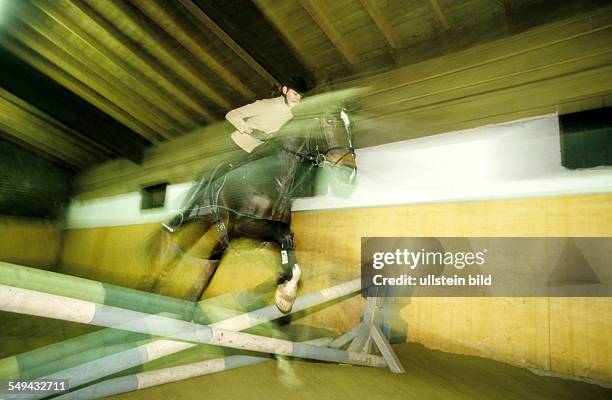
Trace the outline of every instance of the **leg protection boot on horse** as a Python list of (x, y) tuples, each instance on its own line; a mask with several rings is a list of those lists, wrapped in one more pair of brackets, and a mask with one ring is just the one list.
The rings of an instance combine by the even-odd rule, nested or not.
[(297, 262), (295, 254), (295, 247), (293, 239), (293, 234), (287, 224), (281, 224), (277, 226), (278, 230), (278, 239), (281, 249), (281, 254), (282, 276), (281, 278), (284, 282), (278, 285), (275, 294), (275, 301), (278, 309), (285, 314), (291, 311), (296, 295), (299, 280), (301, 276), (301, 270)]
[(299, 280), (301, 276), (301, 270), (298, 264), (294, 264), (292, 271), (292, 275), (291, 279), (277, 286), (275, 294), (275, 300), (277, 308), (283, 313), (286, 314), (290, 312), (296, 297), (298, 285)]

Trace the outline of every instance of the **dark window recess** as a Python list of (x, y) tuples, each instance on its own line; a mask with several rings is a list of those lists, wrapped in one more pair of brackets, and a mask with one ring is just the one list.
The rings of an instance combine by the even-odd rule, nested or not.
[(165, 200), (166, 194), (166, 190), (168, 183), (162, 183), (154, 185), (148, 186), (141, 189), (141, 209), (150, 209), (164, 207)]
[(605, 107), (598, 109), (585, 111), (562, 115), (561, 114), (560, 118), (562, 165), (570, 169), (596, 167), (597, 166), (608, 166), (612, 165), (612, 107)]
[(38, 154), (3, 139), (0, 133), (0, 215), (6, 215), (36, 218), (60, 219), (64, 213), (65, 207), (69, 204), (71, 193), (71, 182), (75, 172), (55, 164), (42, 157)]

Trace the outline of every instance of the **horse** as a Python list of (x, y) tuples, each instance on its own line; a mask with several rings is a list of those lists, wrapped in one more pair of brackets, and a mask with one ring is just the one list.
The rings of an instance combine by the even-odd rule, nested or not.
[[(295, 118), (242, 161), (220, 165), (210, 175), (203, 178), (193, 188), (187, 201), (188, 205), (171, 220), (163, 223), (164, 248), (169, 249), (175, 246), (190, 246), (180, 240), (181, 232), (196, 223), (198, 235), (214, 227), (217, 239), (207, 260), (219, 260), (235, 238), (246, 237), (277, 244), (281, 254), (281, 269), (274, 297), (277, 308), (284, 314), (290, 313), (294, 301), (301, 272), (295, 253), (294, 235), (290, 228), (292, 200), (306, 187), (313, 185), (316, 169), (326, 166), (332, 167), (338, 183), (348, 185), (353, 182), (357, 171), (350, 121), (347, 111), (342, 106), (314, 115)], [(168, 267), (180, 251), (167, 251), (162, 262)], [(198, 298), (205, 289), (201, 288)]]

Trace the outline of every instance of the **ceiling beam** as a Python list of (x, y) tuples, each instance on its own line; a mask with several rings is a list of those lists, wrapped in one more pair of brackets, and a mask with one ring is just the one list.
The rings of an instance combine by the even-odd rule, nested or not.
[(214, 114), (218, 117), (224, 115), (226, 110), (231, 107), (231, 102), (215, 88), (211, 86), (212, 82), (205, 80), (202, 76), (202, 71), (195, 68), (186, 55), (176, 43), (168, 37), (164, 31), (129, 2), (123, 1), (100, 1), (86, 0), (87, 4), (106, 18), (117, 23), (126, 38), (133, 40), (155, 57), (158, 64), (163, 64), (169, 69), (171, 74), (178, 75), (200, 99), (208, 101), (219, 107)]
[(435, 15), (437, 19), (442, 26), (445, 31), (449, 31), (451, 29), (451, 25), (442, 8), (438, 0), (429, 0)]
[(191, 0), (178, 0), (191, 14), (207, 28), (211, 31), (227, 46), (247, 64), (261, 76), (271, 84), (275, 86), (279, 84), (278, 80), (274, 77), (237, 43)]
[(200, 61), (227, 83), (231, 88), (247, 98), (252, 98), (256, 96), (254, 92), (249, 88), (235, 75), (223, 65), (210, 55), (208, 50), (203, 45), (203, 43), (195, 41), (192, 35), (185, 31), (179, 23), (157, 3), (149, 0), (131, 0), (140, 10), (150, 18), (168, 34), (178, 42)]
[(7, 91), (0, 88), (0, 136), (7, 135), (9, 140), (17, 143), (23, 147), (31, 148), (48, 159), (65, 164), (73, 168), (78, 169), (92, 165), (112, 157), (112, 152), (101, 145), (81, 134), (65, 126), (16, 96)]
[(282, 37), (289, 45), (293, 53), (298, 57), (300, 62), (308, 68), (312, 74), (316, 76), (317, 66), (312, 61), (312, 59), (305, 54), (301, 45), (297, 41), (291, 32), (283, 23), (282, 19), (274, 8), (272, 3), (268, 0), (253, 0), (256, 6), (265, 16), (282, 36)]
[(118, 121), (143, 137), (146, 138), (155, 133), (142, 123), (134, 118), (117, 105), (113, 103), (73, 76), (33, 49), (29, 48), (17, 39), (8, 34), (6, 35), (0, 35), (0, 46), (4, 47), (23, 62), (28, 64), (49, 78), (79, 97), (85, 100), (100, 110)]
[(333, 26), (329, 19), (318, 9), (316, 4), (311, 0), (298, 0), (301, 5), (308, 13), (314, 21), (317, 24), (340, 53), (347, 65), (353, 65), (358, 63), (359, 59), (354, 51), (346, 43), (338, 31)]
[(112, 51), (102, 42), (100, 37), (85, 30), (83, 25), (88, 25), (88, 30), (95, 26), (95, 22), (84, 16), (86, 23), (76, 23), (69, 15), (68, 7), (57, 1), (51, 3), (39, 0), (34, 4), (59, 26), (63, 26), (76, 37), (96, 52), (97, 59), (109, 65), (113, 65), (113, 76), (122, 80), (134, 91), (139, 93), (149, 104), (160, 110), (164, 118), (172, 120), (171, 133), (178, 133), (188, 129), (183, 129), (184, 126), (191, 127), (193, 116), (181, 108), (177, 102), (169, 99), (170, 93), (165, 91), (158, 83), (145, 74), (130, 65), (124, 58)]
[(131, 86), (126, 83), (127, 79), (109, 66), (105, 59), (98, 54), (89, 46), (64, 26), (33, 7), (29, 7), (16, 14), (23, 24), (11, 24), (16, 26), (7, 27), (7, 31), (25, 45), (34, 50), (107, 99), (117, 104), (135, 120), (139, 121), (148, 128), (146, 132), (136, 131), (148, 140), (155, 143), (164, 138), (169, 138), (166, 132), (171, 129), (172, 124), (168, 120), (164, 119), (160, 109), (152, 107), (139, 92), (135, 92)]
[(38, 71), (29, 65), (24, 63), (4, 48), (0, 46), (0, 58), (3, 63), (3, 72), (0, 76), (0, 86), (69, 127), (87, 136), (110, 149), (117, 154), (137, 163), (142, 161), (144, 148), (151, 143), (135, 132)]
[(127, 68), (128, 72), (136, 70), (138, 76), (145, 77), (154, 83), (153, 88), (170, 101), (175, 103), (179, 109), (173, 111), (184, 117), (181, 119), (189, 131), (203, 122), (200, 115), (209, 120), (215, 120), (215, 117), (209, 109), (196, 100), (191, 92), (183, 85), (176, 81), (169, 70), (161, 65), (139, 45), (128, 38), (112, 24), (91, 8), (82, 2), (70, 2), (65, 0), (53, 1), (59, 3), (61, 11), (71, 19), (89, 30), (91, 34), (98, 38), (102, 44), (101, 49), (108, 47), (107, 54), (116, 54), (118, 58), (123, 59), (126, 66), (133, 66)]
[(382, 14), (380, 10), (373, 0), (360, 0), (362, 5), (374, 22), (385, 38), (391, 48), (395, 50), (399, 50), (400, 46), (394, 31), (392, 27), (385, 17)]

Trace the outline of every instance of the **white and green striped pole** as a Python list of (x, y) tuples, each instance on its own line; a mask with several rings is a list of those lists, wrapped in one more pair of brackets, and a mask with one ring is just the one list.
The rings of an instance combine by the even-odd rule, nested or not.
[[(83, 400), (96, 399), (147, 388), (191, 378), (264, 362), (271, 361), (271, 357), (264, 357), (238, 355), (219, 358), (183, 365), (129, 375), (100, 382), (54, 398), (54, 400)], [(327, 346), (332, 340), (328, 338), (309, 340), (303, 343), (318, 346)]]
[[(127, 350), (113, 354), (53, 373), (38, 378), (42, 380), (68, 379), (73, 387), (78, 386), (151, 361), (169, 355), (194, 347), (197, 344), (168, 340), (155, 340)], [(360, 279), (354, 280), (298, 297), (294, 303), (291, 313), (296, 313), (358, 292), (360, 288)], [(234, 331), (239, 331), (251, 328), (287, 315), (280, 313), (274, 304), (254, 311), (211, 324), (208, 326)]]
[[(263, 300), (260, 294), (243, 292), (197, 302), (192, 302), (68, 275), (13, 264), (0, 261), (0, 284), (17, 287), (125, 308), (150, 314), (169, 313), (175, 318), (207, 324), (239, 315), (260, 307)], [(90, 361), (117, 352), (122, 348), (135, 347), (135, 342), (150, 339), (150, 335), (109, 329), (104, 329), (99, 331), (90, 333), (19, 354), (0, 359), (0, 379), (29, 379), (45, 375)]]
[[(30, 290), (0, 285), (0, 306), (1, 310), (109, 327), (165, 337), (183, 341), (212, 344), (226, 347), (335, 362), (381, 367), (386, 366), (385, 360), (380, 356), (311, 346), (284, 340), (259, 336), (208, 326), (143, 313), (66, 297), (37, 292)], [(283, 314), (270, 311), (270, 307), (265, 307), (259, 315), (250, 313), (231, 319), (236, 327), (246, 329), (249, 325), (263, 322), (269, 318), (277, 318)], [(308, 295), (310, 299), (318, 299), (319, 303), (339, 297), (342, 292), (337, 286), (359, 287), (359, 279)], [(335, 291), (337, 296), (332, 295)]]
[[(31, 379), (47, 375), (116, 353), (122, 349), (134, 348), (136, 343), (152, 338), (148, 335), (112, 329), (105, 329), (19, 354), (0, 359), (0, 378), (11, 379)], [(274, 306), (264, 307), (249, 313), (226, 308), (220, 306), (253, 308), (258, 302), (253, 295), (248, 293), (237, 293), (199, 302), (198, 307), (200, 317), (198, 322), (208, 324), (230, 319), (229, 324), (221, 326), (231, 330), (242, 330), (257, 326), (271, 328), (268, 323), (283, 316)], [(45, 274), (15, 265), (4, 263), (6, 266), (0, 265), (0, 276), (11, 283), (18, 282), (21, 288), (38, 288), (46, 277), (49, 284), (44, 286), (44, 293), (59, 294), (52, 291), (61, 291), (55, 281), (63, 275), (55, 273)], [(359, 281), (356, 279), (351, 281), (299, 297), (295, 303), (292, 313), (298, 312), (329, 301), (356, 294), (360, 290)], [(84, 295), (77, 291), (69, 294), (78, 295), (80, 299), (94, 298), (100, 299), (90, 287), (101, 288), (98, 282), (76, 278), (75, 284), (85, 283)], [(149, 303), (149, 295), (154, 299), (165, 298), (140, 291), (138, 299)], [(29, 272), (34, 272), (35, 279), (25, 279), (33, 276)], [(74, 277), (64, 276), (69, 280)], [(65, 282), (64, 278), (58, 281)]]
[(197, 319), (197, 303), (161, 295), (73, 276), (50, 271), (27, 267), (0, 261), (0, 284), (78, 299), (149, 313), (156, 313), (165, 312), (179, 315), (186, 320)]

